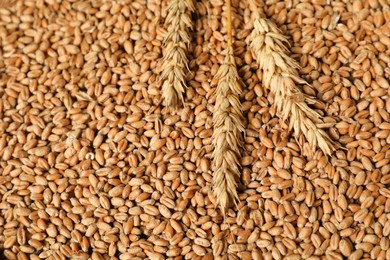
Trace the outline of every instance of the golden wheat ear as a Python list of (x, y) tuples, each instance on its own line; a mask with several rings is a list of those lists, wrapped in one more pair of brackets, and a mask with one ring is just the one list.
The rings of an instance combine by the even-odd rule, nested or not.
[(216, 202), (225, 218), (227, 209), (233, 204), (237, 205), (238, 201), (237, 186), (237, 182), (240, 176), (240, 148), (242, 145), (242, 138), (241, 134), (244, 130), (244, 119), (240, 102), (239, 97), (242, 92), (242, 82), (238, 74), (235, 62), (232, 44), (232, 36), (231, 5), (230, 0), (226, 1), (228, 23), (227, 26), (228, 39), (225, 58), (216, 75), (218, 82), (215, 94), (216, 100), (213, 115), (213, 123), (214, 127), (213, 138), (213, 161), (212, 165), (214, 173), (213, 176), (213, 192), (216, 198)]
[(16, 0), (10, 1), (4, 0), (0, 0), (0, 8), (5, 8), (9, 7), (13, 5), (18, 1)]
[(162, 96), (165, 101), (165, 105), (170, 109), (177, 109), (179, 102), (184, 102), (183, 95), (187, 86), (186, 85), (186, 77), (188, 70), (188, 51), (191, 41), (190, 30), (192, 27), (191, 12), (194, 11), (194, 4), (192, 0), (171, 0), (169, 4), (167, 17), (165, 22), (168, 30), (163, 43), (164, 50), (162, 62), (162, 71), (160, 75), (160, 79), (162, 83)]
[(243, 116), (241, 110), (241, 105), (239, 97), (242, 91), (242, 85), (234, 62), (233, 49), (231, 45), (228, 47), (226, 56), (224, 62), (220, 67), (217, 73), (218, 83), (216, 91), (216, 101), (213, 114), (213, 122), (214, 126), (213, 139), (213, 144), (214, 148), (213, 155), (213, 192), (216, 197), (216, 201), (224, 215), (226, 210), (232, 203), (236, 204), (238, 200), (237, 189), (237, 181), (240, 175), (240, 148), (242, 144), (242, 138), (240, 133), (244, 131)]
[(336, 150), (336, 145), (322, 128), (326, 125), (321, 116), (307, 105), (317, 102), (315, 99), (304, 94), (298, 84), (309, 84), (299, 77), (299, 64), (292, 58), (286, 45), (288, 43), (287, 39), (273, 23), (266, 19), (261, 17), (257, 9), (253, 0), (249, 0), (255, 16), (254, 23), (254, 28), (252, 34), (251, 50), (259, 66), (263, 73), (262, 81), (265, 87), (269, 89), (275, 96), (275, 104), (278, 115), (285, 121), (290, 120), (289, 128), (294, 130), (296, 136), (303, 134), (311, 147), (314, 151), (318, 145), (325, 155), (329, 155)]

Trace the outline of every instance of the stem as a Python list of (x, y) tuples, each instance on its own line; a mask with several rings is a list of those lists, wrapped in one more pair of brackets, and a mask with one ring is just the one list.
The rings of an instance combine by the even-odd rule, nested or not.
[(227, 14), (227, 27), (228, 41), (228, 45), (231, 45), (232, 43), (232, 29), (231, 12), (231, 0), (226, 0)]

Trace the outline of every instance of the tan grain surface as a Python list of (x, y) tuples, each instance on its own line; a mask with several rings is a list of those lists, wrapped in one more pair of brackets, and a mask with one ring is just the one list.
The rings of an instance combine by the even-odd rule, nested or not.
[(227, 46), (226, 18), (222, 17), (224, 1), (218, 0), (195, 2), (194, 26), (190, 50), (189, 72), (184, 100), (188, 106), (173, 114), (161, 104), (161, 85), (158, 81), (168, 3), (160, 0), (86, 1), (24, 0), (7, 9), (0, 9), (0, 248), (4, 259), (303, 259), (390, 259), (390, 92), (390, 9), (387, 0), (353, 1), (320, 0), (306, 1), (269, 1), (256, 3), (289, 39), (291, 55), (302, 68), (298, 74), (314, 88), (302, 87), (302, 92), (315, 97), (323, 103), (313, 107), (328, 123), (337, 122), (325, 132), (344, 147), (326, 158), (320, 149), (314, 151), (303, 135), (293, 136), (287, 125), (276, 115), (275, 96), (262, 86), (260, 72), (249, 48), (253, 23), (251, 12), (246, 2), (233, 0), (234, 51), (237, 68), (244, 85), (240, 99), (245, 120), (237, 207), (228, 210), (224, 220), (212, 192), (211, 162), (213, 135), (212, 113), (215, 105), (216, 74), (224, 58), (222, 51)]

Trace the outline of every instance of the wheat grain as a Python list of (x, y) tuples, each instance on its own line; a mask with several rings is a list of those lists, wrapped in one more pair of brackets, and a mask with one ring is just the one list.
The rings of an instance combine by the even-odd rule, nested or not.
[(322, 128), (329, 126), (322, 121), (321, 115), (309, 107), (308, 104), (314, 104), (317, 100), (301, 92), (297, 84), (309, 84), (299, 77), (298, 69), (301, 67), (294, 59), (290, 57), (286, 45), (288, 42), (286, 37), (282, 35), (279, 29), (267, 19), (261, 18), (255, 6), (254, 2), (249, 0), (255, 10), (254, 27), (252, 38), (251, 49), (258, 63), (259, 67), (263, 72), (263, 84), (273, 92), (275, 97), (276, 108), (283, 121), (289, 120), (289, 128), (294, 130), (296, 135), (304, 134), (313, 151), (318, 146), (326, 155), (330, 155), (336, 149), (334, 143)]
[(168, 7), (168, 14), (165, 22), (168, 27), (168, 31), (164, 40), (164, 45), (165, 51), (162, 62), (162, 72), (159, 79), (162, 81), (162, 95), (168, 108), (177, 108), (179, 102), (182, 101), (184, 103), (183, 95), (186, 88), (186, 76), (188, 69), (188, 49), (191, 42), (191, 39), (189, 31), (192, 27), (191, 13), (194, 9), (193, 0), (171, 0), (171, 1)]
[(4, 0), (0, 0), (0, 8), (6, 8), (11, 6), (16, 3), (17, 0), (10, 1)]

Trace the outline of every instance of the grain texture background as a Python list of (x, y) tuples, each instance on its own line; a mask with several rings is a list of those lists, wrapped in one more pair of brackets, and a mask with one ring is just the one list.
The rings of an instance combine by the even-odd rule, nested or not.
[(188, 106), (173, 114), (161, 104), (161, 85), (157, 80), (162, 52), (168, 1), (85, 1), (25, 0), (8, 9), (0, 9), (0, 246), (4, 259), (302, 259), (390, 259), (390, 133), (389, 65), (390, 58), (390, 10), (387, 1), (333, 1), (329, 0), (256, 2), (267, 18), (272, 19), (289, 39), (293, 58), (303, 67), (299, 75), (312, 85), (313, 89), (303, 86), (302, 91), (319, 99), (323, 104), (312, 107), (328, 121), (337, 123), (326, 132), (344, 147), (326, 158), (320, 150), (313, 151), (303, 136), (294, 136), (276, 114), (274, 95), (262, 86), (261, 75), (249, 49), (250, 35), (253, 28), (251, 13), (246, 2), (233, 0), (234, 52), (239, 73), (245, 85), (240, 99), (245, 117), (237, 208), (229, 209), (224, 220), (211, 191), (212, 175), (210, 160), (212, 153), (212, 112), (215, 104), (216, 74), (225, 57), (222, 53), (226, 46), (226, 19), (222, 15), (224, 2), (220, 0), (195, 2), (194, 25), (190, 51), (188, 88), (183, 98)]

